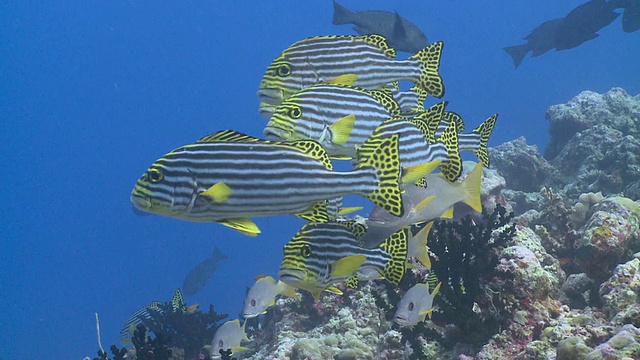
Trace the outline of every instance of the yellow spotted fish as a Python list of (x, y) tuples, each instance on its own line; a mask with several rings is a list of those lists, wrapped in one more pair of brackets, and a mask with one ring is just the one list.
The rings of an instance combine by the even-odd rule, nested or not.
[(411, 81), (439, 99), (444, 95), (444, 85), (438, 71), (444, 42), (435, 42), (404, 60), (396, 60), (396, 51), (388, 45), (386, 40), (382, 35), (373, 34), (361, 36), (318, 36), (306, 38), (293, 44), (276, 57), (268, 67), (259, 86), (258, 95), (262, 103), (279, 104), (301, 89), (320, 83), (330, 83), (346, 74), (355, 75), (354, 86), (369, 89), (379, 89), (390, 83), (401, 80)]

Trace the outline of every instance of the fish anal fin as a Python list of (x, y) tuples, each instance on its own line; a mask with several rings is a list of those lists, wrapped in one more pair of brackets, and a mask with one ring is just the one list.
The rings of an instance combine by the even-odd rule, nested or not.
[(257, 225), (252, 221), (248, 218), (243, 218), (239, 219), (228, 219), (219, 222), (224, 225), (232, 228), (246, 235), (252, 236), (256, 236), (261, 232)]
[(327, 208), (327, 200), (323, 200), (319, 201), (313, 203), (307, 210), (301, 213), (295, 214), (294, 215), (302, 219), (312, 222), (326, 222), (330, 221), (330, 219)]
[(453, 217), (454, 209), (452, 205), (451, 207), (450, 207), (442, 213), (439, 217), (445, 219), (452, 219)]

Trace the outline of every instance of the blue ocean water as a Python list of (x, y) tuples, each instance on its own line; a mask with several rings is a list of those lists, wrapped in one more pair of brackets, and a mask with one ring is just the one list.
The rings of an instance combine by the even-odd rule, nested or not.
[[(255, 219), (263, 234), (253, 239), (217, 224), (196, 224), (155, 216), (135, 216), (128, 197), (136, 180), (153, 161), (170, 150), (221, 129), (234, 129), (259, 137), (266, 122), (258, 113), (257, 87), (266, 67), (285, 47), (309, 35), (354, 34), (348, 26), (333, 26), (331, 1), (224, 2), (196, 1), (162, 4), (140, 1), (75, 1), (57, 3), (3, 2), (0, 6), (0, 149), (2, 155), (0, 198), (0, 294), (0, 359), (80, 359), (97, 354), (94, 311), (100, 314), (103, 346), (119, 343), (119, 329), (132, 312), (153, 300), (168, 301), (189, 270), (212, 252), (215, 244), (227, 255), (204, 290), (185, 300), (189, 303), (214, 304), (217, 311), (237, 317), (247, 288), (257, 274), (276, 274), (284, 245), (304, 222), (291, 216)], [(517, 70), (502, 47), (522, 43), (521, 38), (542, 22), (565, 15), (584, 0), (515, 2), (381, 1), (345, 1), (343, 5), (356, 10), (381, 9), (399, 12), (422, 28), (431, 41), (445, 41), (441, 69), (450, 110), (460, 113), (471, 128), (495, 112), (501, 114), (489, 145), (494, 146), (521, 136), (543, 148), (548, 138), (545, 110), (551, 105), (566, 102), (583, 90), (604, 92), (617, 85), (634, 95), (640, 93), (640, 33), (622, 33), (619, 19), (600, 32), (600, 37), (575, 49), (525, 59)]]

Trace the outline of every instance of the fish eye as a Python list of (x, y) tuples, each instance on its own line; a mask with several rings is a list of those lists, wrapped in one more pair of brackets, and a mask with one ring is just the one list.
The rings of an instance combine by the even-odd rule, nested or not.
[(255, 299), (252, 299), (251, 302), (251, 306), (255, 306), (256, 304), (256, 303)]
[(299, 119), (302, 115), (301, 109), (300, 108), (296, 106), (291, 108), (288, 113), (289, 116), (294, 119)]
[(224, 345), (224, 344), (223, 340), (220, 340), (218, 343), (218, 345), (221, 349)]
[(287, 64), (282, 64), (278, 66), (277, 71), (277, 75), (281, 77), (286, 77), (290, 75), (291, 73), (291, 67)]
[(309, 245), (308, 244), (304, 244), (306, 245), (303, 245), (300, 252), (303, 257), (308, 258), (311, 254), (311, 249)]
[(155, 169), (150, 169), (148, 172), (148, 178), (152, 183), (156, 183), (162, 180), (163, 178), (163, 174), (159, 169), (153, 168)]
[(414, 307), (414, 303), (412, 302), (410, 302), (408, 306), (409, 311), (413, 311)]

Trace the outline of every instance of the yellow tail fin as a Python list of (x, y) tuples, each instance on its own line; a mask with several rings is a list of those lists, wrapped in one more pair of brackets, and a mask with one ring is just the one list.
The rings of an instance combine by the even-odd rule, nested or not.
[(440, 41), (433, 43), (424, 49), (413, 55), (409, 58), (418, 60), (421, 66), (421, 74), (419, 78), (415, 80), (416, 85), (420, 86), (430, 94), (437, 98), (442, 98), (445, 92), (443, 82), (439, 72), (440, 60), (444, 43)]
[(462, 184), (463, 189), (466, 195), (463, 202), (469, 206), (474, 210), (478, 212), (482, 212), (481, 195), (481, 182), (483, 171), (482, 166), (483, 166), (482, 162), (476, 163), (476, 165), (463, 181)]

